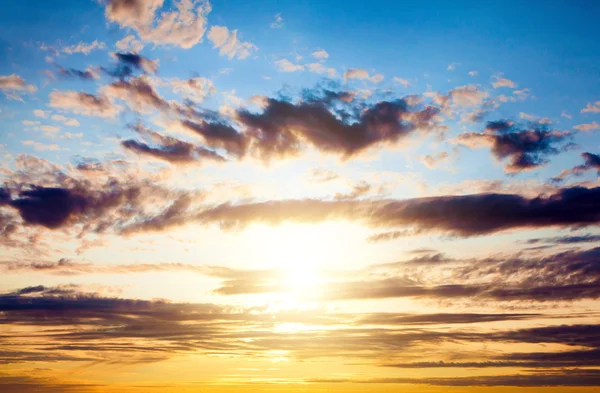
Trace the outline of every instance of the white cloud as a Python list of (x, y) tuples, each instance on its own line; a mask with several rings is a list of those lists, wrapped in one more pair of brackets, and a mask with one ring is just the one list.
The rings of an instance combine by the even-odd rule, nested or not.
[(311, 63), (306, 66), (310, 72), (321, 74), (326, 73), (330, 76), (328, 77), (333, 77), (337, 74), (335, 68), (327, 67), (320, 63)]
[(56, 121), (62, 122), (64, 125), (72, 127), (76, 127), (80, 126), (80, 122), (76, 119), (71, 118), (61, 115), (53, 115), (51, 118)]
[(596, 101), (595, 103), (588, 102), (587, 106), (583, 109), (582, 108), (581, 113), (600, 113), (600, 101)]
[(323, 49), (321, 49), (312, 53), (312, 56), (317, 59), (327, 59), (329, 56), (328, 52)]
[(282, 59), (275, 62), (275, 63), (279, 71), (284, 72), (293, 72), (300, 71), (304, 70), (304, 66), (299, 64), (295, 64), (286, 59)]
[(105, 43), (95, 40), (88, 44), (81, 42), (76, 45), (67, 46), (59, 49), (62, 53), (70, 54), (81, 53), (87, 55), (94, 50), (99, 50), (105, 48)]
[(233, 30), (230, 32), (228, 28), (224, 26), (212, 26), (208, 34), (209, 40), (213, 43), (213, 47), (220, 49), (220, 55), (226, 56), (230, 59), (236, 57), (239, 59), (244, 59), (250, 56), (255, 51), (259, 49), (254, 44), (247, 42), (239, 41), (237, 37), (237, 30)]
[(123, 52), (138, 53), (145, 47), (144, 43), (136, 38), (134, 35), (129, 35), (116, 42), (116, 48)]
[(363, 69), (348, 69), (344, 74), (344, 80), (347, 81), (350, 79), (368, 80), (374, 83), (379, 83), (383, 81), (384, 77), (382, 74), (376, 74), (372, 76), (369, 73), (369, 72)]
[(473, 77), (478, 76), (478, 71), (474, 70), (471, 71), (467, 74), (471, 76)]
[(600, 128), (600, 124), (598, 122), (594, 121), (595, 122), (585, 124), (581, 124), (573, 127), (575, 129), (581, 131), (587, 132), (598, 129)]
[(49, 145), (30, 140), (25, 140), (21, 143), (26, 146), (30, 146), (36, 150), (37, 151), (52, 151), (69, 150), (67, 149), (60, 148), (60, 146), (56, 144), (51, 144)]
[(210, 1), (190, 0), (179, 0), (174, 2), (174, 10), (163, 12), (158, 12), (165, 0), (109, 0), (106, 7), (105, 16), (109, 21), (117, 23), (123, 28), (132, 28), (143, 41), (149, 42), (159, 45), (173, 45), (188, 49), (192, 47), (201, 41), (206, 31), (207, 17), (211, 10)]
[(394, 77), (392, 81), (401, 85), (405, 88), (411, 87), (410, 86), (410, 82), (407, 80), (402, 78), (396, 77)]
[(47, 117), (50, 112), (51, 111), (45, 111), (37, 109), (35, 110), (33, 110), (33, 112), (34, 116), (42, 118), (47, 118)]
[(495, 82), (492, 82), (492, 86), (495, 88), (505, 87), (510, 88), (515, 88), (517, 84), (513, 81), (509, 79), (497, 76), (495, 76)]
[(281, 28), (284, 26), (283, 19), (280, 12), (274, 16), (274, 20), (270, 25), (271, 28)]

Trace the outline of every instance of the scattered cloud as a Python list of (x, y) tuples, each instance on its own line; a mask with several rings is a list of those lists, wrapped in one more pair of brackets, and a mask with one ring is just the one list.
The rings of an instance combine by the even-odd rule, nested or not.
[(212, 26), (208, 34), (208, 38), (213, 44), (214, 48), (218, 48), (220, 51), (220, 55), (226, 56), (230, 59), (236, 58), (239, 59), (244, 59), (250, 56), (254, 52), (258, 50), (257, 46), (249, 42), (239, 41), (237, 37), (237, 30), (233, 30), (230, 32), (228, 28), (224, 26)]

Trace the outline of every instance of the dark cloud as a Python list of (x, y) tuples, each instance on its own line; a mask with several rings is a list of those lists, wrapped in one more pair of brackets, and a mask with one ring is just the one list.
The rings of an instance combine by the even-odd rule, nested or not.
[(169, 103), (162, 98), (152, 85), (149, 80), (143, 77), (138, 77), (128, 80), (121, 80), (114, 82), (106, 87), (106, 92), (107, 96), (124, 101), (132, 108), (138, 111), (145, 112), (155, 110), (164, 111), (170, 108)]
[(88, 69), (84, 71), (72, 68), (60, 68), (59, 73), (62, 77), (71, 78), (76, 78), (84, 80), (91, 80), (98, 79), (99, 75), (94, 71), (92, 69)]
[(200, 212), (194, 220), (206, 223), (217, 223), (225, 228), (238, 227), (254, 222), (277, 224), (288, 221), (305, 222), (319, 222), (334, 219), (345, 219), (364, 222), (374, 227), (409, 226), (422, 231), (434, 231), (445, 232), (460, 236), (471, 236), (487, 234), (509, 229), (524, 228), (539, 228), (557, 226), (576, 226), (597, 225), (600, 220), (600, 188), (587, 188), (574, 187), (560, 190), (553, 195), (530, 198), (509, 194), (480, 194), (457, 196), (446, 196), (400, 200), (357, 201), (289, 200), (262, 202), (236, 205), (225, 204)]
[(245, 134), (239, 132), (233, 127), (222, 122), (212, 121), (193, 122), (189, 120), (183, 120), (181, 124), (184, 128), (202, 136), (206, 144), (213, 147), (223, 149), (235, 157), (242, 158), (246, 153), (248, 148), (249, 140)]
[(158, 68), (158, 60), (150, 60), (138, 54), (132, 53), (114, 53), (113, 55), (117, 61), (117, 65), (111, 69), (103, 68), (106, 73), (117, 78), (124, 79), (133, 76), (137, 70), (138, 71), (151, 74), (155, 74)]
[(489, 146), (495, 158), (499, 160), (510, 159), (509, 163), (505, 166), (505, 171), (509, 173), (516, 173), (541, 167), (548, 163), (547, 157), (558, 154), (567, 147), (563, 144), (570, 138), (570, 133), (550, 130), (544, 125), (538, 124), (531, 124), (531, 128), (523, 129), (507, 121), (501, 121), (489, 122), (485, 130), (481, 133), (465, 133), (458, 136), (457, 142), (473, 148), (484, 146)]
[(543, 243), (560, 245), (564, 245), (582, 243), (591, 243), (600, 242), (600, 235), (585, 234), (583, 235), (564, 236), (545, 238), (538, 238), (530, 239), (525, 242), (528, 244), (536, 244)]
[(586, 152), (582, 152), (581, 156), (584, 160), (584, 164), (576, 166), (571, 169), (564, 170), (558, 175), (552, 179), (552, 181), (558, 183), (562, 181), (567, 177), (571, 175), (580, 176), (586, 172), (592, 170), (596, 170), (598, 176), (600, 176), (600, 155), (595, 154)]
[(350, 158), (375, 145), (392, 144), (418, 130), (428, 131), (436, 128), (435, 118), (438, 113), (437, 108), (429, 107), (419, 111), (411, 111), (405, 100), (383, 101), (367, 107), (360, 112), (354, 107), (336, 111), (333, 103), (343, 106), (351, 105), (329, 93), (319, 98), (295, 103), (280, 99), (268, 99), (262, 113), (254, 113), (244, 110), (238, 112), (236, 118), (246, 129), (246, 133), (252, 138), (259, 155), (264, 159), (279, 158), (296, 154), (304, 142), (323, 152), (338, 154), (344, 158)]

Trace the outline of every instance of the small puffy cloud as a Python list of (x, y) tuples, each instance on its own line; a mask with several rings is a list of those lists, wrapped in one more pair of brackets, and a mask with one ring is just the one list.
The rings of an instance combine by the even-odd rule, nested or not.
[(397, 83), (401, 85), (405, 88), (407, 88), (411, 86), (409, 81), (406, 79), (401, 78), (397, 77), (394, 77), (393, 80), (394, 83)]
[(31, 93), (38, 91), (36, 87), (30, 84), (26, 84), (24, 80), (19, 76), (15, 74), (4, 76), (0, 76), (0, 90), (11, 91), (23, 91)]
[(567, 111), (562, 111), (561, 116), (562, 117), (564, 117), (568, 119), (572, 119), (572, 115), (566, 112)]
[(600, 128), (600, 124), (598, 122), (594, 121), (595, 122), (585, 124), (581, 124), (573, 127), (575, 129), (581, 131), (587, 132), (598, 129)]
[(34, 150), (39, 151), (54, 151), (67, 150), (65, 149), (61, 149), (59, 145), (55, 144), (45, 144), (30, 140), (24, 140), (26, 141), (22, 141), (22, 144), (26, 146), (31, 146)]
[(54, 91), (49, 96), (50, 98), (49, 107), (64, 109), (77, 114), (102, 117), (113, 118), (123, 109), (120, 106), (116, 105), (104, 95), (95, 95), (83, 92), (71, 91)]
[(501, 87), (514, 88), (516, 87), (516, 83), (513, 81), (509, 79), (497, 76), (494, 77), (494, 82), (492, 82), (492, 86), (496, 89)]
[(78, 120), (61, 115), (54, 115), (50, 118), (52, 118), (52, 120), (58, 121), (62, 123), (67, 126), (76, 127), (80, 126), (80, 124)]
[(274, 16), (274, 20), (273, 21), (270, 25), (271, 28), (281, 28), (284, 26), (283, 19), (280, 12)]
[(292, 72), (303, 71), (304, 69), (304, 65), (296, 64), (293, 63), (286, 59), (282, 59), (275, 62), (275, 63), (279, 71), (284, 72)]
[(327, 59), (329, 56), (328, 52), (323, 49), (320, 49), (320, 50), (313, 52), (312, 55), (315, 58), (320, 60), (325, 59)]
[(519, 117), (522, 119), (534, 122), (537, 122), (541, 124), (551, 124), (552, 122), (551, 120), (547, 118), (543, 118), (522, 112), (520, 112)]
[(46, 133), (48, 133), (52, 134), (57, 132), (60, 131), (60, 128), (55, 126), (45, 125), (44, 125), (40, 127), (40, 130)]
[(190, 99), (196, 102), (202, 102), (207, 96), (216, 92), (213, 82), (209, 79), (202, 77), (196, 77), (185, 80), (183, 80), (176, 78), (169, 80), (169, 84), (172, 88), (174, 92), (182, 94), (186, 99)]
[(447, 66), (447, 70), (452, 71), (454, 71), (458, 65), (458, 63), (452, 63)]
[(347, 81), (351, 79), (368, 80), (374, 83), (379, 83), (383, 81), (384, 77), (382, 74), (376, 74), (371, 76), (367, 70), (361, 69), (348, 69), (344, 74), (344, 80)]
[(461, 107), (470, 107), (474, 106), (481, 105), (488, 96), (489, 95), (487, 92), (480, 90), (477, 86), (473, 85), (468, 85), (464, 86), (458, 87), (449, 92), (449, 96), (450, 96), (454, 104)]
[(81, 42), (76, 45), (66, 46), (60, 49), (61, 53), (70, 54), (81, 53), (87, 55), (94, 50), (100, 50), (105, 48), (105, 43), (95, 40), (90, 43), (85, 43)]
[(145, 46), (143, 42), (139, 40), (133, 35), (129, 35), (124, 38), (116, 42), (116, 48), (123, 52), (136, 53), (140, 52)]
[(259, 48), (250, 42), (239, 41), (237, 37), (237, 30), (230, 31), (226, 26), (212, 26), (208, 34), (208, 38), (213, 44), (213, 48), (218, 48), (221, 56), (226, 56), (230, 59), (237, 57), (237, 59), (244, 59), (250, 56), (255, 51)]
[(311, 72), (319, 74), (323, 74), (326, 73), (330, 76), (328, 77), (333, 77), (337, 74), (335, 68), (327, 67), (320, 63), (312, 63), (307, 65), (306, 64), (307, 69)]
[(467, 74), (471, 76), (473, 77), (478, 76), (478, 71), (474, 70), (471, 71)]
[(581, 110), (581, 113), (600, 113), (600, 101), (596, 101), (595, 103), (588, 102), (587, 106)]
[(211, 10), (211, 6), (208, 1), (190, 0), (179, 0), (174, 2), (174, 8), (170, 11), (158, 12), (163, 6), (164, 0), (109, 0), (106, 7), (105, 16), (109, 21), (119, 24), (122, 28), (132, 28), (142, 40), (157, 45), (170, 45), (179, 46), (185, 49), (189, 49), (201, 41), (206, 31), (207, 17)]
[(49, 111), (45, 111), (37, 109), (38, 110), (33, 110), (34, 117), (35, 116), (41, 118), (47, 118)]
[(433, 155), (427, 155), (422, 158), (421, 161), (426, 167), (430, 169), (434, 169), (445, 163), (447, 163), (450, 159), (451, 158), (449, 153), (447, 152), (440, 152), (440, 153)]
[(21, 123), (26, 126), (35, 126), (40, 125), (40, 123), (39, 121), (23, 120)]
[(83, 133), (77, 133), (73, 134), (73, 133), (66, 132), (59, 137), (62, 139), (78, 139), (83, 137)]

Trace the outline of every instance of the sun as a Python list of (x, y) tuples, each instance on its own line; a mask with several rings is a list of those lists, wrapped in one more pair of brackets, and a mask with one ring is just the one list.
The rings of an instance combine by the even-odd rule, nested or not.
[(324, 273), (330, 267), (339, 263), (339, 245), (331, 241), (331, 229), (324, 225), (298, 224), (284, 224), (277, 227), (259, 226), (254, 228), (254, 237), (261, 246), (259, 254), (261, 265), (265, 265), (280, 272), (279, 282), (286, 294), (296, 298), (317, 298), (319, 286), (326, 280)]

